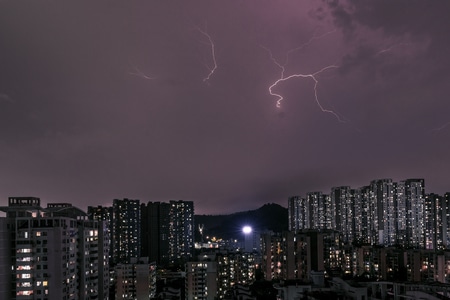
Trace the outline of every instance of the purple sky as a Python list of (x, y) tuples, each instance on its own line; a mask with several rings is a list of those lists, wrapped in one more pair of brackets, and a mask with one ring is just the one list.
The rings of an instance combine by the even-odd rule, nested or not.
[[(70, 202), (85, 210), (88, 205), (108, 204), (115, 198), (127, 197), (144, 201), (193, 200), (197, 213), (226, 213), (257, 208), (263, 204), (274, 202), (287, 207), (287, 197), (318, 190), (328, 193), (333, 186), (348, 185), (357, 188), (379, 178), (391, 178), (397, 181), (409, 178), (425, 178), (427, 192), (443, 193), (450, 190), (450, 33), (450, 1), (358, 1), (354, 3), (325, 1), (179, 1), (0, 1), (0, 205), (6, 205), (8, 196), (37, 196), (44, 202)], [(271, 95), (268, 88), (282, 77), (286, 79), (273, 86), (272, 91), (284, 98), (277, 109), (277, 96)], [(288, 77), (295, 74), (314, 77)]]

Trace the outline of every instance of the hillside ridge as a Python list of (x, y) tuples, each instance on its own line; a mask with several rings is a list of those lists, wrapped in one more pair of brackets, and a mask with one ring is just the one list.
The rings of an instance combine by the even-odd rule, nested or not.
[(276, 232), (281, 232), (288, 229), (288, 210), (280, 205), (273, 203), (267, 203), (257, 209), (253, 210), (238, 212), (226, 215), (195, 215), (194, 219), (197, 233), (198, 235), (198, 226), (202, 223), (204, 230), (204, 236), (216, 236), (224, 239), (239, 238), (242, 236), (242, 227), (246, 225), (251, 226), (255, 232), (271, 231)]

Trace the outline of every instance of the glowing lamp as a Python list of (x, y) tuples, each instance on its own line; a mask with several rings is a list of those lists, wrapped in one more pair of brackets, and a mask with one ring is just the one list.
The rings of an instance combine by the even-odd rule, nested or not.
[(252, 232), (252, 228), (249, 226), (244, 226), (242, 230), (244, 234), (250, 234)]

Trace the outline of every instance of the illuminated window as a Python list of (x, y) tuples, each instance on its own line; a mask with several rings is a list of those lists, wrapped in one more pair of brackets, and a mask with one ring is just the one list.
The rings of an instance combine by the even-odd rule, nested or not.
[(26, 295), (24, 296), (31, 295), (33, 294), (33, 290), (27, 290), (23, 291), (18, 291), (16, 294), (19, 296)]
[(23, 248), (25, 249), (19, 249), (18, 248), (17, 253), (31, 253), (31, 249), (27, 248)]

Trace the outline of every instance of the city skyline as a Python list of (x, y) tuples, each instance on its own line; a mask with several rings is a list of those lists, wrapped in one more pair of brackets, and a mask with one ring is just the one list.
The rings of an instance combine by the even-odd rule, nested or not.
[[(424, 196), (447, 196), (450, 192), (450, 188), (447, 192), (441, 193), (437, 193), (426, 188), (428, 182), (423, 178), (405, 178), (401, 180), (394, 180), (391, 178), (374, 178), (364, 184), (357, 186), (352, 186), (344, 184), (331, 186), (327, 189), (306, 191), (305, 193), (296, 193), (286, 196), (285, 203), (275, 203), (289, 210), (291, 200), (295, 198), (305, 200), (311, 197), (315, 198), (314, 202), (320, 201), (319, 198), (326, 197), (330, 200), (334, 193), (339, 192), (339, 190), (343, 190), (355, 192), (357, 191), (370, 190), (375, 182), (389, 182), (394, 185), (391, 189), (390, 193), (397, 193), (397, 189), (401, 188), (401, 185), (397, 185), (410, 181), (418, 181), (422, 182), (422, 185)], [(195, 204), (196, 200), (184, 199), (159, 199), (155, 200), (141, 199), (131, 199), (127, 197), (121, 197), (125, 200), (135, 202), (137, 206), (141, 205), (168, 205), (168, 203), (187, 202)], [(89, 213), (89, 209), (106, 208), (112, 209), (116, 201), (122, 201), (121, 198), (116, 198), (89, 204), (85, 207), (77, 207)], [(22, 197), (28, 197), (40, 199), (43, 204), (50, 204), (52, 203), (35, 195), (14, 195), (7, 198)], [(234, 211), (227, 213), (221, 212), (210, 214), (200, 213), (196, 213), (196, 209), (192, 207), (195, 215), (222, 215), (238, 213), (243, 211)], [(260, 208), (255, 206), (256, 207), (251, 207), (247, 210), (252, 210)], [(274, 203), (273, 202), (262, 203), (262, 206), (267, 204)], [(203, 211), (201, 207), (199, 211)], [(305, 215), (305, 217), (309, 217), (309, 215)], [(396, 199), (393, 200), (395, 203)]]
[(366, 2), (268, 1), (256, 7), (252, 2), (225, 1), (214, 2), (199, 0), (196, 6), (182, 1), (160, 2), (139, 1), (131, 3), (48, 2), (28, 3), (4, 2), (0, 4), (0, 145), (0, 207), (12, 196), (36, 196), (46, 203), (70, 203), (83, 209), (92, 204), (107, 205), (117, 198), (139, 199), (143, 202), (178, 200), (195, 201), (196, 214), (232, 213), (257, 208), (268, 202), (287, 207), (287, 197), (342, 186), (361, 187), (376, 179), (391, 178), (396, 181), (412, 178), (425, 178), (427, 193), (443, 194), (449, 191), (450, 143), (449, 58), (450, 37), (447, 33), (450, 4), (445, 1), (372, 1)]
[[(266, 230), (253, 234), (249, 230), (241, 241), (210, 238), (215, 243), (194, 243), (193, 202), (185, 201), (142, 204), (132, 199), (115, 199), (112, 207), (89, 207), (88, 214), (68, 203), (50, 203), (44, 208), (37, 197), (9, 197), (7, 206), (0, 207), (5, 216), (0, 218), (1, 248), (1, 264), (7, 271), (1, 274), (2, 297), (6, 299), (27, 299), (31, 296), (40, 299), (76, 299), (95, 298), (104, 299), (133, 298), (142, 299), (159, 294), (165, 295), (167, 286), (171, 288), (170, 294), (178, 295), (176, 299), (214, 298), (229, 299), (227, 295), (238, 285), (243, 285), (249, 296), (261, 289), (261, 284), (278, 287), (278, 280), (289, 282), (291, 286), (313, 289), (328, 288), (325, 282), (376, 282), (384, 286), (356, 285), (362, 295), (368, 294), (379, 288), (384, 289), (397, 283), (429, 294), (447, 292), (450, 273), (449, 227), (450, 193), (442, 197), (435, 194), (425, 195), (423, 179), (409, 179), (396, 183), (390, 179), (372, 180), (368, 186), (353, 190), (346, 186), (333, 188), (330, 196), (315, 192), (308, 193), (307, 199), (289, 198), (289, 230), (278, 231)], [(408, 294), (408, 290), (396, 290), (395, 294)], [(333, 288), (324, 292), (329, 296), (331, 292), (340, 293)], [(270, 219), (274, 213), (270, 213), (261, 219)], [(152, 258), (148, 255), (152, 252), (157, 255)]]

